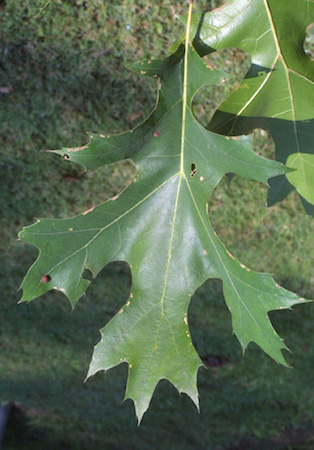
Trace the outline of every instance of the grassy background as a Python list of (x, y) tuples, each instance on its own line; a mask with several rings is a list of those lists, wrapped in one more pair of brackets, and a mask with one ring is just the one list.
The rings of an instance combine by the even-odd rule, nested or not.
[[(230, 316), (224, 304), (220, 282), (206, 282), (193, 297), (189, 313), (193, 342), (209, 369), (199, 371), (199, 387), (201, 398), (201, 416), (186, 396), (179, 397), (174, 388), (164, 381), (158, 385), (150, 410), (144, 417), (141, 427), (137, 428), (132, 402), (122, 404), (127, 368), (120, 366), (83, 384), (94, 344), (100, 339), (98, 331), (118, 311), (128, 295), (130, 282), (129, 268), (122, 263), (111, 264), (102, 271), (73, 313), (65, 297), (54, 292), (28, 305), (16, 305), (20, 295), (16, 291), (27, 268), (36, 256), (37, 250), (15, 241), (17, 232), (38, 217), (67, 217), (80, 212), (118, 193), (132, 177), (134, 167), (128, 162), (117, 163), (93, 172), (82, 174), (81, 169), (43, 151), (50, 148), (81, 145), (86, 142), (86, 131), (113, 132), (133, 127), (149, 113), (155, 102), (155, 84), (124, 69), (126, 64), (140, 58), (159, 58), (166, 55), (169, 47), (185, 31), (175, 15), (184, 13), (185, 4), (169, 0), (151, 1), (55, 0), (38, 16), (44, 1), (8, 0), (0, 3), (0, 88), (0, 102), (1, 152), (0, 160), (1, 182), (1, 249), (0, 405), (13, 400), (20, 408), (9, 424), (3, 449), (158, 449), (290, 449), (314, 448), (313, 305), (300, 306), (291, 311), (271, 313), (271, 319), (294, 353), (286, 356), (294, 369), (281, 368), (252, 344), (243, 359), (239, 345), (232, 333)], [(211, 200), (210, 214), (220, 237), (241, 261), (256, 270), (273, 272), (277, 281), (305, 297), (313, 297), (313, 219), (306, 216), (296, 195), (292, 194), (285, 202), (270, 209), (265, 208), (266, 190), (260, 184), (236, 177), (232, 182), (222, 181)], [(249, 64), (249, 57), (234, 49), (212, 55), (211, 63), (232, 73), (234, 80), (223, 89), (202, 89), (195, 101), (195, 109), (200, 121), (206, 125), (214, 109), (244, 74)], [(256, 131), (255, 150), (273, 158), (274, 149), (271, 138), (261, 131)], [(219, 2), (197, 1), (198, 8), (214, 8)]]

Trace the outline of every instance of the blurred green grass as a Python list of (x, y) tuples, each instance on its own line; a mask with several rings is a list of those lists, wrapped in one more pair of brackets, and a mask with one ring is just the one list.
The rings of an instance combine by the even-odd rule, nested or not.
[[(204, 361), (211, 364), (207, 371), (200, 369), (201, 416), (185, 396), (180, 397), (166, 381), (161, 382), (140, 428), (136, 426), (132, 402), (122, 404), (127, 368), (120, 366), (83, 384), (93, 347), (99, 338), (98, 330), (118, 311), (128, 295), (131, 274), (123, 263), (111, 264), (101, 272), (73, 313), (62, 294), (51, 293), (29, 305), (16, 305), (20, 295), (15, 292), (27, 268), (36, 256), (37, 250), (16, 242), (17, 231), (38, 217), (66, 217), (80, 212), (118, 193), (132, 178), (134, 168), (130, 162), (120, 162), (88, 174), (43, 150), (86, 143), (86, 131), (119, 131), (133, 127), (145, 117), (155, 104), (155, 84), (125, 69), (126, 64), (140, 58), (159, 58), (165, 56), (169, 47), (185, 31), (176, 16), (183, 13), (186, 5), (168, 0), (157, 2), (124, 0), (105, 2), (98, 0), (54, 1), (36, 18), (45, 1), (11, 0), (0, 4), (0, 84), (8, 90), (0, 92), (1, 170), (1, 253), (0, 402), (13, 401), (25, 408), (28, 425), (26, 429), (10, 426), (4, 449), (60, 448), (65, 449), (136, 448), (203, 449), (252, 448), (311, 448), (314, 438), (301, 430), (313, 428), (314, 406), (313, 355), (313, 308), (311, 304), (271, 315), (273, 322), (294, 354), (286, 357), (295, 368), (291, 370), (278, 366), (254, 345), (250, 345), (246, 357), (242, 358), (239, 345), (232, 335), (231, 320), (223, 301), (220, 282), (213, 280), (204, 284), (193, 297), (189, 313), (193, 341)], [(230, 182), (225, 178), (217, 188), (210, 202), (210, 215), (219, 235), (233, 254), (255, 270), (273, 272), (277, 281), (306, 297), (313, 297), (313, 220), (305, 215), (296, 195), (292, 194), (285, 202), (270, 209), (266, 209), (266, 187), (237, 177)], [(237, 49), (215, 53), (209, 62), (232, 73), (234, 80), (223, 88), (204, 88), (195, 98), (195, 114), (205, 125), (221, 100), (244, 75), (250, 59)], [(254, 149), (268, 157), (274, 157), (273, 141), (262, 131), (255, 131)], [(291, 443), (288, 430), (298, 430), (299, 444)], [(219, 2), (198, 1), (199, 9), (218, 6)]]

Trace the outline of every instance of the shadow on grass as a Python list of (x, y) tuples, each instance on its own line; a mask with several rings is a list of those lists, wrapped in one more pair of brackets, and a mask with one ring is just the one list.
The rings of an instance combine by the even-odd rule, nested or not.
[[(272, 319), (280, 334), (288, 339), (287, 345), (296, 353), (288, 359), (296, 366), (293, 371), (275, 364), (254, 345), (250, 345), (245, 359), (240, 356), (240, 346), (232, 334), (230, 315), (224, 304), (219, 280), (210, 281), (201, 286), (193, 298), (189, 313), (189, 319), (193, 341), (205, 362), (213, 358), (224, 364), (208, 364), (208, 370), (200, 369), (198, 380), (201, 398), (201, 415), (185, 395), (180, 396), (167, 381), (160, 382), (155, 392), (150, 410), (144, 417), (141, 427), (137, 427), (132, 401), (122, 404), (127, 373), (126, 364), (104, 373), (100, 373), (83, 384), (93, 345), (99, 340), (98, 330), (118, 310), (128, 294), (130, 280), (128, 271), (125, 264), (112, 264), (103, 270), (73, 313), (62, 298), (49, 295), (28, 305), (13, 306), (5, 310), (1, 340), (3, 349), (1, 391), (1, 402), (13, 401), (25, 411), (23, 422), (10, 425), (7, 440), (7, 449), (31, 448), (99, 449), (104, 448), (152, 449), (156, 448), (215, 449), (241, 448), (243, 441), (248, 449), (260, 449), (271, 443), (274, 449), (285, 449), (278, 435), (293, 423), (296, 429), (309, 421), (314, 411), (311, 396), (313, 389), (312, 362), (314, 354), (313, 337), (313, 312), (310, 304), (292, 310), (272, 314)], [(11, 284), (17, 283), (16, 277), (21, 270), (18, 264)]]

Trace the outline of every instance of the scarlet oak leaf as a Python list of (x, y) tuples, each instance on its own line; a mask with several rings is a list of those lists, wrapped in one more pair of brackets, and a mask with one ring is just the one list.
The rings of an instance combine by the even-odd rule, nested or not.
[[(266, 353), (281, 363), (286, 364), (281, 351), (285, 346), (274, 330), (267, 316), (269, 310), (288, 308), (302, 300), (297, 295), (277, 286), (271, 275), (253, 272), (237, 261), (226, 249), (211, 226), (208, 215), (208, 198), (223, 176), (231, 172), (266, 184), (268, 178), (285, 173), (285, 168), (279, 163), (259, 157), (250, 149), (251, 137), (230, 138), (215, 134), (203, 128), (193, 115), (192, 108), (193, 95), (205, 84), (216, 84), (226, 77), (225, 73), (207, 68), (190, 43), (186, 52), (183, 44), (168, 58), (162, 61), (144, 61), (131, 65), (132, 69), (144, 75), (157, 78), (158, 100), (152, 113), (140, 126), (129, 132), (111, 136), (92, 135), (88, 145), (77, 149), (64, 149), (55, 152), (90, 169), (130, 157), (136, 165), (137, 175), (133, 183), (118, 196), (75, 218), (58, 220), (40, 220), (20, 233), (21, 239), (39, 248), (39, 257), (29, 271), (22, 285), (24, 293), (21, 301), (30, 301), (52, 288), (64, 292), (74, 306), (90, 283), (82, 277), (86, 267), (95, 275), (110, 261), (122, 260), (128, 262), (132, 275), (132, 288), (128, 299), (123, 307), (101, 331), (101, 340), (95, 348), (88, 376), (126, 362), (129, 368), (126, 396), (134, 401), (139, 421), (147, 409), (157, 383), (162, 379), (167, 379), (181, 392), (187, 393), (198, 406), (198, 393), (196, 383), (198, 369), (202, 363), (192, 343), (188, 322), (188, 308), (193, 293), (208, 278), (222, 279), (226, 302), (231, 312), (234, 331), (244, 350), (250, 341), (256, 342)], [(41, 282), (43, 276), (49, 277), (45, 283)]]
[[(200, 15), (194, 15), (193, 22), (194, 33), (198, 29), (197, 37), (195, 41), (198, 49), (202, 55), (221, 49), (232, 47), (240, 48), (251, 55), (251, 66), (247, 74), (238, 87), (220, 106), (209, 125), (210, 130), (226, 135), (247, 134), (255, 128), (261, 128), (270, 133), (274, 140), (276, 148), (276, 159), (285, 164), (290, 155), (298, 153), (300, 162), (303, 154), (314, 155), (314, 63), (305, 53), (303, 47), (307, 27), (314, 21), (314, 2), (310, 0), (231, 0), (222, 7), (203, 16), (199, 27)], [(314, 196), (314, 191), (303, 190), (307, 183), (305, 170), (297, 174), (272, 178), (267, 202), (271, 205), (285, 198), (294, 185), (300, 194), (304, 205), (309, 214), (313, 211), (309, 204)]]

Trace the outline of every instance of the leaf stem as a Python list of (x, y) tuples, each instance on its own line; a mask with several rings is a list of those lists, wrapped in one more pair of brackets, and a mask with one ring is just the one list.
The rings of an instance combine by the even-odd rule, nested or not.
[(186, 31), (185, 44), (184, 67), (183, 91), (182, 112), (182, 122), (181, 145), (181, 156), (180, 165), (181, 175), (184, 171), (184, 144), (185, 140), (186, 120), (186, 114), (187, 94), (188, 60), (188, 53), (190, 33), (191, 23), (193, 4), (193, 0), (190, 0), (189, 7), (187, 23)]

